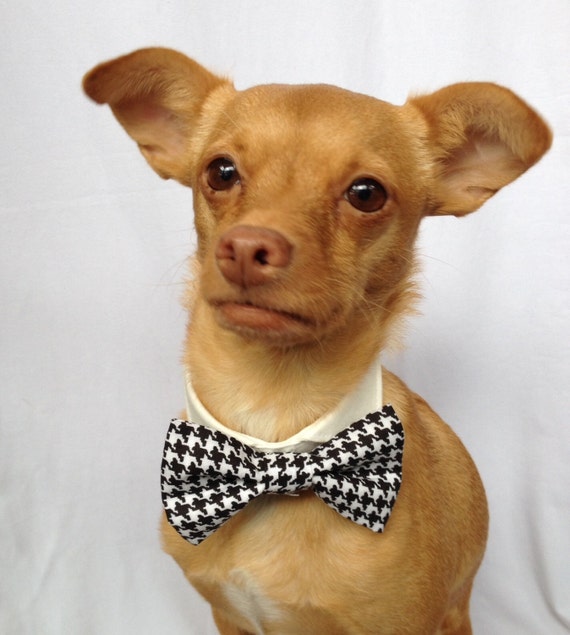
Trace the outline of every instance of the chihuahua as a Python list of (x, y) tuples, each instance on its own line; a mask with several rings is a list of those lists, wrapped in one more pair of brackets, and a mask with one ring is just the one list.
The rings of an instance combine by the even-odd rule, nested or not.
[[(491, 83), (461, 83), (409, 99), (402, 107), (329, 85), (262, 85), (242, 91), (175, 50), (150, 47), (97, 66), (84, 77), (84, 90), (96, 103), (107, 104), (158, 175), (193, 188), (197, 249), (184, 301), (190, 314), (183, 360), (187, 383), (187, 421), (175, 420), (163, 463), (163, 544), (193, 586), (210, 604), (221, 635), (470, 635), (469, 597), (486, 544), (488, 515), (484, 489), (474, 463), (456, 435), (423, 400), (380, 364), (379, 356), (416, 300), (414, 244), (421, 219), (431, 215), (467, 215), (538, 161), (551, 145), (550, 129), (528, 105), (508, 89)], [(219, 455), (229, 449), (230, 463), (201, 458), (217, 442)], [(255, 483), (252, 494), (242, 495), (239, 486)], [(287, 476), (298, 463), (304, 475)], [(338, 486), (336, 478), (353, 480)], [(369, 446), (359, 450), (361, 437)]]

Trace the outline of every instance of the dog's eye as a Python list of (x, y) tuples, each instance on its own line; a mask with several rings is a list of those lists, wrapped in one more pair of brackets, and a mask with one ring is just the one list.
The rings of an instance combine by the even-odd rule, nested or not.
[(216, 159), (209, 164), (206, 171), (208, 185), (214, 190), (218, 191), (227, 190), (233, 187), (239, 180), (239, 174), (235, 165), (230, 159), (221, 157)]
[(361, 178), (354, 181), (346, 191), (345, 197), (352, 206), (360, 211), (369, 213), (379, 211), (385, 204), (388, 198), (388, 195), (384, 187), (378, 182), (371, 178)]

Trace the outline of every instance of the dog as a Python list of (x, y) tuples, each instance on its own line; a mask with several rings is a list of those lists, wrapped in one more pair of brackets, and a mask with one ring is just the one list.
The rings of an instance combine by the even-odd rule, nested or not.
[[(197, 244), (193, 277), (184, 298), (190, 314), (183, 360), (187, 376), (188, 421), (177, 420), (168, 453), (189, 429), (200, 437), (163, 464), (166, 513), (161, 523), (164, 549), (177, 561), (187, 579), (210, 604), (221, 635), (470, 635), (469, 601), (473, 580), (484, 554), (488, 523), (486, 497), (477, 469), (460, 440), (427, 403), (382, 366), (378, 356), (393, 340), (404, 317), (412, 311), (416, 297), (414, 244), (421, 219), (428, 216), (469, 214), (538, 161), (551, 145), (551, 132), (539, 115), (509, 89), (490, 83), (461, 83), (409, 99), (402, 107), (329, 85), (262, 85), (238, 92), (231, 83), (174, 50), (150, 47), (99, 65), (84, 76), (83, 89), (96, 103), (108, 105), (156, 173), (193, 189)], [(192, 521), (177, 516), (195, 513), (189, 501), (219, 476), (239, 478), (243, 465), (206, 463), (207, 475), (177, 476), (191, 488), (172, 504), (168, 475), (193, 454), (202, 454), (215, 440), (254, 466), (247, 478), (254, 479), (260, 465), (269, 465), (265, 483), (285, 480), (284, 458), (316, 457), (321, 481), (299, 481), (233, 501), (217, 523), (185, 534)], [(358, 469), (354, 456), (332, 471), (348, 479), (357, 469), (377, 485), (346, 485), (352, 503), (337, 502), (340, 486), (324, 487), (333, 476), (322, 467), (334, 453), (330, 444), (346, 443), (357, 428), (374, 444), (385, 430), (366, 435), (366, 431), (387, 419), (387, 449), (366, 450)], [(225, 507), (229, 484), (214, 497)], [(372, 520), (362, 521), (358, 510), (367, 505)], [(370, 494), (378, 484), (381, 498), (371, 504)], [(368, 413), (385, 408), (374, 422)]]

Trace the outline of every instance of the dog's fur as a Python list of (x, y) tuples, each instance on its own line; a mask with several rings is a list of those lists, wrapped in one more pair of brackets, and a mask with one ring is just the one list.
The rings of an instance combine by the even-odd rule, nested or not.
[[(98, 103), (107, 103), (157, 174), (193, 188), (197, 235), (196, 282), (188, 292), (189, 323), (184, 358), (200, 401), (226, 426), (269, 441), (283, 441), (335, 407), (355, 385), (388, 342), (393, 328), (413, 304), (414, 243), (421, 218), (427, 215), (467, 215), (536, 162), (550, 146), (551, 134), (541, 118), (510, 90), (488, 83), (461, 83), (409, 100), (402, 108), (331, 86), (262, 85), (242, 92), (179, 53), (165, 49), (144, 49), (96, 67), (84, 79), (85, 92)], [(487, 509), (484, 491), (474, 464), (458, 438), (430, 407), (392, 374), (384, 370), (384, 402), (393, 405), (406, 430), (402, 488), (385, 531), (378, 535), (343, 518), (308, 491), (296, 497), (268, 496), (257, 499), (197, 547), (186, 542), (164, 521), (162, 526), (164, 545), (197, 590), (210, 602), (221, 634), (310, 635), (466, 635), (471, 633), (468, 606), (473, 579), (483, 556), (487, 532)], [(373, 179), (371, 202), (351, 190), (351, 184), (363, 177)], [(229, 171), (225, 182), (212, 160), (222, 157), (234, 162), (240, 177)]]

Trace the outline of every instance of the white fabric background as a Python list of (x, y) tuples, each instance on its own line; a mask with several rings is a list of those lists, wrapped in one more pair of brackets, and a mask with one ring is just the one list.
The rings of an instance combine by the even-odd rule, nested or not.
[(213, 634), (209, 609), (186, 584), (174, 563), (160, 551), (158, 540), (160, 454), (168, 421), (183, 405), (179, 360), (185, 317), (178, 301), (193, 236), (190, 191), (155, 177), (108, 111), (91, 104), (80, 92), (80, 78), (93, 64), (143, 46), (164, 45), (181, 50), (215, 71), (231, 75), (239, 88), (265, 82), (329, 82), (402, 104), (410, 91), (432, 90), (459, 80), (491, 80), (510, 86), (543, 113), (555, 131), (555, 146), (541, 163), (470, 218), (426, 219), (418, 246), (423, 257), (423, 316), (410, 321), (406, 351), (385, 360), (451, 423), (474, 455), (487, 487), (492, 518), (489, 548), (473, 594), (473, 619), (477, 635), (559, 635), (570, 632), (570, 427), (568, 423), (568, 296), (570, 239), (568, 228), (570, 141), (570, 4), (568, 0), (342, 1), (338, 0), (238, 1), (201, 2), (197, 0), (127, 1), (6, 0), (1, 4), (0, 311), (0, 633), (8, 635)]

